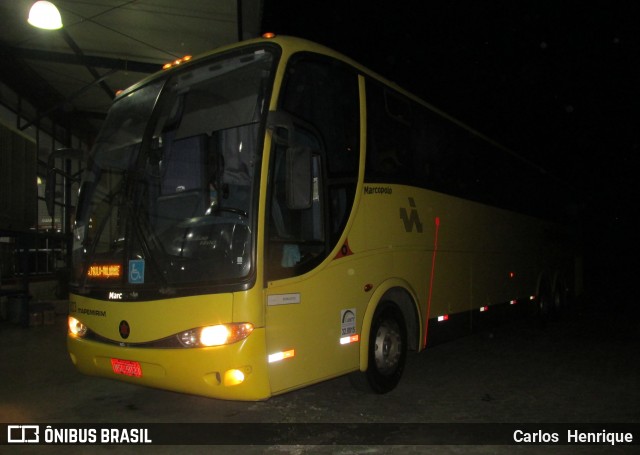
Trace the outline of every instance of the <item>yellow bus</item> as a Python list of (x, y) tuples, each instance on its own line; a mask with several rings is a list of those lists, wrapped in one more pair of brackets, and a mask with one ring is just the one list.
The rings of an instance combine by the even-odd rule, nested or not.
[(68, 342), (69, 357), (80, 372), (153, 387), (223, 399), (260, 400), (344, 374), (377, 393), (392, 391), (400, 380), (408, 351), (421, 351), (442, 339), (462, 334), (520, 307), (544, 315), (562, 307), (581, 288), (571, 231), (547, 217), (560, 198), (551, 188), (541, 170), (349, 59), (322, 46), (292, 37), (267, 37), (239, 43), (193, 59), (187, 59), (127, 89), (116, 98), (92, 150), (79, 193), (75, 217)]

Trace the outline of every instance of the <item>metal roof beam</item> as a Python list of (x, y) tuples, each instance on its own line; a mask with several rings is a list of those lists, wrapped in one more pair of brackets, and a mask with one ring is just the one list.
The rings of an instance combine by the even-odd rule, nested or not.
[(122, 59), (88, 55), (84, 54), (81, 63), (75, 54), (13, 47), (0, 45), (0, 53), (4, 55), (12, 55), (24, 59), (66, 64), (81, 65), (88, 65), (93, 67), (145, 73), (153, 73), (159, 71), (162, 66), (161, 64), (151, 63)]
[(84, 53), (72, 37), (67, 33), (65, 29), (61, 29), (60, 32), (63, 38), (74, 52), (78, 60), (89, 72), (94, 78), (94, 79), (109, 97), (111, 99), (115, 98), (115, 92), (104, 80), (94, 67), (86, 62), (84, 58)]

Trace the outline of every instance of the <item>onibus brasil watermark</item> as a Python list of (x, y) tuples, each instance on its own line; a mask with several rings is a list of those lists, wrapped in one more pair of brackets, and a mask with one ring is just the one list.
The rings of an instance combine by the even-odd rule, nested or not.
[(152, 444), (148, 428), (115, 428), (103, 427), (99, 428), (81, 427), (53, 427), (49, 425), (7, 425), (7, 443), (12, 444)]

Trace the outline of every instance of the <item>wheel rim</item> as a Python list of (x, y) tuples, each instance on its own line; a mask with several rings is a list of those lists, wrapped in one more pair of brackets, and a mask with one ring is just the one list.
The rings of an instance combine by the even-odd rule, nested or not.
[(387, 375), (393, 373), (396, 369), (400, 361), (402, 350), (402, 341), (401, 332), (398, 324), (394, 321), (385, 320), (380, 325), (377, 331), (375, 341), (375, 347), (374, 356), (377, 369), (381, 374)]

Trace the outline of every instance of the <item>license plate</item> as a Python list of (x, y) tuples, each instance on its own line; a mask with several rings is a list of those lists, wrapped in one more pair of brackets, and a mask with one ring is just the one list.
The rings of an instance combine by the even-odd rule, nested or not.
[(142, 370), (139, 362), (112, 358), (111, 360), (112, 368), (114, 373), (124, 375), (138, 377), (142, 377)]

